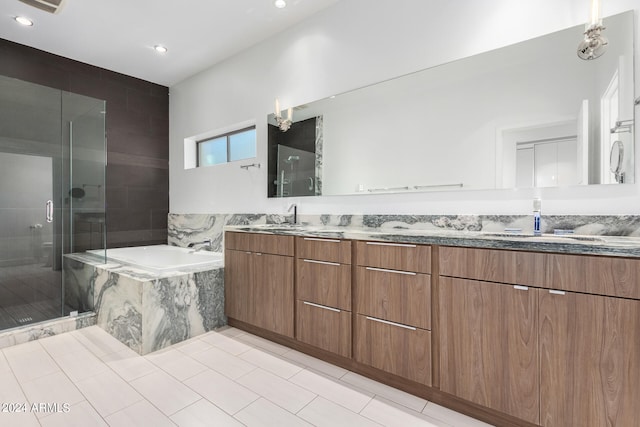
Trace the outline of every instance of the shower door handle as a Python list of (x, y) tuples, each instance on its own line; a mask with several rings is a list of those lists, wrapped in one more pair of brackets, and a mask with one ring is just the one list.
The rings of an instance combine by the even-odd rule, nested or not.
[(52, 200), (48, 200), (46, 203), (46, 222), (48, 223), (52, 223), (53, 221), (54, 205)]

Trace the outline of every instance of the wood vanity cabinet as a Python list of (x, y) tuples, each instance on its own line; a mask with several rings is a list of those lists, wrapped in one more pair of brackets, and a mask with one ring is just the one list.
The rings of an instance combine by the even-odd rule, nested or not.
[(439, 310), (440, 316), (440, 387), (442, 391), (542, 426), (636, 426), (640, 417), (640, 300), (618, 297), (622, 295), (634, 297), (640, 284), (635, 274), (640, 267), (640, 260), (608, 257), (440, 247)]
[(296, 237), (296, 339), (302, 342), (345, 357), (350, 358), (352, 353), (351, 270), (351, 241), (345, 240), (304, 237)]
[(570, 292), (559, 293), (540, 288), (539, 293), (540, 312), (539, 316), (541, 416), (540, 424), (547, 426), (572, 426), (589, 427), (612, 426), (637, 426), (640, 422), (640, 301), (627, 299)]
[(290, 337), (294, 337), (294, 238), (289, 236), (233, 232), (225, 232), (225, 312), (228, 317), (257, 326), (266, 330)]
[(422, 384), (431, 385), (431, 275), (431, 248), (427, 246), (408, 244), (396, 244), (377, 242), (356, 242), (355, 301), (356, 318), (355, 322), (354, 359), (359, 362)]
[(439, 284), (440, 314), (440, 390), (470, 401), (506, 413), (535, 424), (539, 424), (539, 403), (538, 310), (536, 289), (517, 286), (441, 276)]

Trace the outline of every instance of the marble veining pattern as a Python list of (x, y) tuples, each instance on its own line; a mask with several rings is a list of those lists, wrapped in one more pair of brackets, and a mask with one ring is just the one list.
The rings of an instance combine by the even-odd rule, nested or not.
[(363, 228), (312, 226), (262, 225), (228, 227), (227, 229), (241, 232), (270, 233), (298, 236), (308, 236), (324, 238), (362, 240), (372, 240), (390, 242), (483, 248), (504, 249), (581, 254), (589, 254), (631, 257), (640, 257), (640, 239), (633, 237), (623, 237), (609, 236), (597, 237), (580, 235), (564, 236), (545, 235), (540, 237), (527, 234), (492, 233), (472, 231), (402, 229), (388, 230)]
[(97, 317), (96, 324), (140, 354), (146, 354), (225, 325), (227, 320), (224, 314), (224, 271), (222, 262), (215, 262), (205, 267), (207, 271), (196, 271), (198, 267), (180, 269), (175, 271), (153, 272), (134, 266), (114, 263), (102, 264), (100, 259), (90, 254), (75, 254), (66, 256), (75, 262), (76, 273), (75, 277), (86, 279), (93, 290), (94, 298), (93, 304)]
[(96, 317), (95, 313), (90, 312), (78, 315), (77, 317), (65, 317), (27, 326), (24, 326), (0, 332), (0, 349), (52, 336), (95, 325), (96, 323)]
[[(299, 215), (299, 223), (306, 226), (336, 227), (341, 230), (360, 229), (391, 232), (400, 230), (430, 232), (486, 232), (501, 233), (507, 228), (520, 228), (524, 234), (533, 232), (533, 215), (376, 215), (322, 214), (324, 215)], [(192, 242), (210, 238), (214, 241), (214, 251), (224, 251), (223, 238), (224, 226), (284, 225), (293, 221), (291, 215), (265, 214), (169, 214), (169, 244), (185, 247)], [(542, 233), (552, 233), (557, 229), (569, 229), (580, 235), (595, 236), (640, 236), (640, 216), (567, 216), (542, 214)], [(513, 248), (522, 248), (531, 245), (525, 241), (512, 243)], [(448, 243), (464, 245), (465, 242), (454, 237)], [(583, 242), (584, 251), (595, 251)], [(486, 235), (482, 241), (482, 245), (488, 246)], [(545, 247), (545, 243), (541, 243), (538, 247)], [(576, 245), (570, 245), (575, 251)], [(557, 250), (563, 249), (556, 245)]]

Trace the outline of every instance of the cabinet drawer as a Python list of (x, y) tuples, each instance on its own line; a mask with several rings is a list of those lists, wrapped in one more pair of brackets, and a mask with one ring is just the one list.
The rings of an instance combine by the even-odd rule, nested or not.
[(225, 232), (225, 249), (239, 250), (287, 256), (294, 256), (294, 237), (278, 235), (253, 233), (235, 232)]
[(397, 243), (375, 242), (356, 242), (356, 260), (358, 265), (405, 271), (427, 273), (431, 273), (431, 250), (430, 246)]
[(297, 248), (296, 257), (301, 258), (334, 262), (345, 264), (351, 264), (351, 241), (346, 240), (305, 237), (297, 237)]
[(351, 357), (351, 312), (341, 310), (334, 308), (298, 300), (297, 303), (297, 319), (296, 338), (300, 341), (333, 353), (349, 358)]
[(427, 274), (389, 270), (358, 266), (356, 272), (356, 313), (426, 329), (431, 329), (431, 276)]
[(408, 379), (416, 382), (431, 386), (431, 332), (423, 329), (413, 328), (398, 324), (393, 324), (370, 317), (356, 314), (354, 357), (356, 361)]
[(349, 311), (351, 311), (351, 265), (346, 265), (332, 262), (303, 259), (297, 259), (297, 279), (296, 283), (297, 299), (308, 301)]
[(559, 289), (579, 292), (636, 299), (640, 299), (640, 260), (624, 258), (597, 256), (575, 255), (547, 254), (549, 275), (548, 287)]
[(502, 250), (448, 247), (439, 247), (439, 269), (440, 275), (453, 277), (474, 279), (484, 281), (545, 287), (546, 281), (546, 254), (540, 253)]

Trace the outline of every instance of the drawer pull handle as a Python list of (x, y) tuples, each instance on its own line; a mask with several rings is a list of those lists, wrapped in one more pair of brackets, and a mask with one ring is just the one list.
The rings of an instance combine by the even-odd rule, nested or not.
[(303, 301), (303, 304), (331, 311), (339, 313), (341, 312), (341, 310), (334, 308), (305, 301)]
[(558, 295), (565, 295), (565, 292), (564, 291), (556, 290), (549, 290), (550, 295), (551, 294)]
[(309, 238), (305, 237), (304, 240), (309, 241), (327, 242), (330, 243), (341, 243), (341, 240), (329, 239), (313, 238)]
[(313, 260), (307, 259), (303, 259), (304, 262), (311, 263), (326, 265), (336, 266), (340, 266), (340, 264), (339, 263), (323, 261)]
[(417, 246), (418, 245), (410, 244), (400, 244), (394, 243), (374, 242), (366, 242), (366, 245), (380, 246), (384, 246), (401, 247), (416, 248)]
[(381, 272), (401, 274), (414, 276), (418, 274), (414, 272), (401, 271), (397, 270), (384, 269), (371, 267), (366, 267), (366, 270)]
[(514, 289), (518, 290), (527, 291), (528, 291), (529, 288), (526, 286), (524, 286), (514, 285)]
[(406, 329), (414, 331), (416, 331), (416, 328), (402, 324), (397, 323), (384, 320), (367, 316), (366, 315), (366, 319), (377, 322)]

